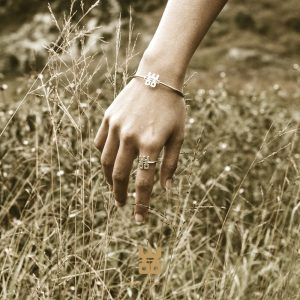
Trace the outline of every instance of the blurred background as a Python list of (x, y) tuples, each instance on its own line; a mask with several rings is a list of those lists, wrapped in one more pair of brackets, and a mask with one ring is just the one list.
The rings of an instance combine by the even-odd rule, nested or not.
[[(271, 0), (250, 1), (230, 0), (213, 25), (193, 57), (186, 78), (186, 137), (182, 150), (173, 188), (167, 192), (162, 191), (156, 173), (148, 225), (136, 226), (133, 220), (135, 166), (131, 175), (127, 205), (122, 209), (116, 209), (111, 192), (103, 176), (99, 153), (92, 142), (106, 109), (134, 71), (160, 20), (166, 1), (148, 0), (58, 1), (26, 0), (0, 0), (0, 299), (228, 299), (287, 300), (299, 299), (300, 257), (300, 126), (300, 0), (275, 1)], [(150, 285), (148, 278), (138, 273), (138, 245), (162, 248), (162, 273), (154, 278), (155, 286)]]
[[(277, 2), (270, 0), (264, 0), (253, 3), (236, 0), (231, 0), (227, 5), (222, 13), (212, 27), (193, 59), (191, 65), (191, 71), (198, 72), (198, 85), (205, 85), (225, 70), (231, 76), (238, 85), (251, 82), (264, 87), (274, 81), (279, 82), (284, 81), (287, 85), (292, 85), (290, 77), (298, 67), (300, 43), (299, 36), (300, 32), (299, 1), (293, 0)], [(49, 10), (47, 1), (31, 0), (27, 1), (17, 0), (0, 0), (0, 72), (4, 75), (14, 74), (14, 76), (42, 69), (47, 59), (47, 53), (45, 46), (56, 40), (59, 35), (58, 29), (52, 20)], [(166, 2), (153, 0), (146, 1), (132, 0), (103, 0), (85, 19), (87, 28), (102, 26), (90, 39), (87, 51), (94, 53), (100, 53), (103, 46), (103, 40), (109, 42), (113, 39), (118, 19), (121, 13), (123, 30), (128, 31), (127, 25), (131, 6), (135, 36), (139, 33), (137, 50), (142, 51), (150, 40), (157, 26)], [(69, 1), (48, 1), (57, 20), (62, 23), (64, 14), (68, 14), (70, 7)], [(74, 4), (75, 19), (79, 16), (81, 11), (91, 6), (95, 2), (88, 0), (81, 5), (79, 1)], [(261, 75), (258, 80), (257, 74)], [(124, 43), (122, 49), (126, 48)]]

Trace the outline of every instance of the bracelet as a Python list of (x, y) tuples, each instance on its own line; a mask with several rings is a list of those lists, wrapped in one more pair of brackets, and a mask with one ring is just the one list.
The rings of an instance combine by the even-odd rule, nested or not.
[(183, 92), (163, 82), (159, 80), (159, 74), (157, 74), (149, 72), (146, 76), (138, 75), (137, 74), (133, 75), (133, 77), (137, 77), (141, 78), (145, 80), (145, 85), (150, 87), (155, 88), (157, 84), (160, 84), (166, 87), (167, 87), (175, 92), (179, 95), (184, 98), (184, 96)]

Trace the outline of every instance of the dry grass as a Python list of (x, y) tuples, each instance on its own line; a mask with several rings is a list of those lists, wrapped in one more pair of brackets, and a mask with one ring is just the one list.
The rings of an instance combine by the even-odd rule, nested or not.
[[(114, 208), (112, 195), (102, 175), (98, 151), (93, 147), (93, 139), (102, 117), (104, 109), (126, 81), (130, 73), (130, 60), (134, 53), (134, 43), (127, 45), (126, 59), (119, 58), (121, 30), (117, 28), (115, 61), (110, 68), (105, 56), (100, 59), (85, 52), (85, 40), (94, 30), (84, 29), (84, 18), (74, 24), (70, 15), (62, 26), (57, 24), (61, 33), (59, 45), (49, 48), (49, 62), (41, 74), (28, 79), (28, 91), (24, 99), (16, 103), (1, 102), (0, 171), (1, 194), (0, 276), (0, 299), (275, 299), (299, 299), (300, 251), (299, 211), (300, 207), (300, 166), (299, 115), (287, 108), (286, 101), (296, 101), (299, 95), (287, 95), (285, 89), (275, 86), (262, 92), (253, 89), (230, 90), (230, 80), (224, 73), (215, 89), (192, 91), (186, 105), (190, 108), (186, 126), (187, 136), (182, 152), (175, 185), (171, 191), (162, 192), (156, 179), (152, 198), (150, 220), (147, 225), (138, 226), (133, 222), (134, 191), (131, 185), (127, 206), (123, 210)], [(138, 245), (162, 246), (162, 274), (151, 279), (157, 284), (149, 283), (150, 278), (138, 274)], [(76, 43), (79, 51), (76, 55), (71, 51)]]

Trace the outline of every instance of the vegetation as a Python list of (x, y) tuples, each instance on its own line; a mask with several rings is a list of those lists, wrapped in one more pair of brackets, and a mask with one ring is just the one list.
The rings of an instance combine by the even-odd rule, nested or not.
[[(146, 40), (135, 43), (136, 33), (132, 28), (131, 17), (125, 22), (118, 22), (112, 39), (113, 53), (109, 47), (103, 54), (87, 52), (88, 37), (98, 30), (97, 26), (87, 28), (86, 18), (77, 17), (76, 21), (69, 14), (63, 23), (52, 21), (59, 35), (57, 42), (49, 45), (47, 63), (43, 70), (21, 79), (3, 75), (0, 96), (0, 299), (277, 299), (299, 299), (300, 253), (299, 201), (300, 189), (299, 91), (300, 67), (297, 63), (298, 54), (292, 50), (284, 61), (279, 61), (287, 52), (288, 45), (257, 44), (257, 49), (246, 48), (247, 37), (243, 36), (234, 44), (223, 43), (223, 30), (220, 26), (233, 12), (226, 10), (204, 42), (202, 51), (197, 52), (191, 66), (191, 72), (212, 69), (189, 79), (186, 89), (188, 117), (186, 121), (186, 136), (173, 188), (165, 192), (160, 189), (157, 176), (152, 196), (150, 220), (147, 225), (137, 226), (134, 222), (134, 169), (127, 204), (122, 210), (114, 206), (113, 196), (102, 174), (99, 153), (94, 147), (93, 140), (105, 109), (128, 80), (134, 69), (137, 50)], [(138, 245), (162, 247), (162, 274), (149, 277), (138, 273)], [(255, 14), (251, 19), (240, 1), (233, 1), (234, 12), (240, 11), (232, 21), (256, 41), (262, 38)], [(287, 8), (284, 3), (277, 4), (264, 0), (261, 5), (277, 6), (278, 10)], [(238, 34), (234, 31), (226, 33), (227, 41), (233, 41)], [(144, 17), (157, 20), (159, 10)], [(89, 16), (95, 8), (91, 7), (82, 14)], [(264, 74), (271, 70), (275, 72), (268, 77)], [(264, 60), (267, 53), (272, 60)], [(105, 45), (102, 38), (96, 42)], [(266, 29), (264, 36), (272, 33)]]

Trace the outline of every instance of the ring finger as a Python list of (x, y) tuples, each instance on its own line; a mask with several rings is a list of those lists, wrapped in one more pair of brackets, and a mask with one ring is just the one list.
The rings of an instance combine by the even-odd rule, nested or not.
[(116, 201), (116, 205), (121, 206), (125, 204), (127, 197), (127, 193), (130, 174), (132, 168), (133, 162), (138, 152), (136, 148), (133, 143), (121, 142), (115, 162), (112, 176), (113, 182), (113, 189)]
[(139, 166), (137, 170), (136, 181), (136, 199), (135, 214), (135, 218), (138, 223), (142, 223), (145, 221), (148, 214), (148, 210), (153, 186), (154, 182), (154, 177), (155, 173), (156, 163), (149, 163), (148, 165), (148, 160), (152, 162), (157, 161), (160, 151), (152, 149), (150, 151), (146, 149), (141, 151), (140, 152), (140, 157), (145, 157), (144, 163), (140, 161)]

